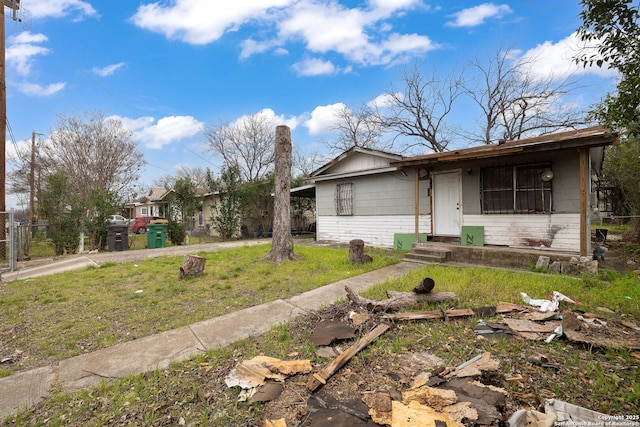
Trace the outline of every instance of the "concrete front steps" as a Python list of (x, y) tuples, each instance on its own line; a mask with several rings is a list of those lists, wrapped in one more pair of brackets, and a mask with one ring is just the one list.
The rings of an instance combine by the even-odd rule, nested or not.
[(440, 247), (432, 245), (425, 245), (418, 243), (413, 243), (411, 252), (406, 254), (404, 260), (406, 261), (422, 263), (446, 263), (452, 259), (452, 251), (447, 247)]

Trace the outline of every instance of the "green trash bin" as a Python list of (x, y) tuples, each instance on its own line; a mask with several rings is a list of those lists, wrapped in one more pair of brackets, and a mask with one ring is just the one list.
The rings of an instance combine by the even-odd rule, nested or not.
[(167, 224), (157, 224), (151, 223), (146, 226), (147, 230), (148, 248), (150, 249), (161, 248), (166, 247)]

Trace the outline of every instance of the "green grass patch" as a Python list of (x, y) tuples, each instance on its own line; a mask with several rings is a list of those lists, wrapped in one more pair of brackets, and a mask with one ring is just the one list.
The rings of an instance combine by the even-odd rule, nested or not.
[(45, 364), (111, 345), (186, 325), (258, 304), (292, 296), (336, 281), (388, 265), (399, 261), (394, 254), (380, 250), (369, 250), (375, 261), (368, 265), (354, 266), (348, 263), (348, 249), (313, 246), (295, 246), (298, 261), (287, 261), (277, 266), (261, 259), (272, 248), (265, 244), (199, 254), (207, 259), (203, 276), (180, 279), (179, 270), (184, 258), (178, 255), (122, 264), (106, 263), (104, 267), (12, 282), (0, 287), (0, 340), (6, 348), (20, 350), (25, 357), (10, 369), (15, 371)]
[(385, 299), (387, 290), (411, 291), (416, 284), (425, 277), (432, 277), (436, 283), (434, 291), (450, 291), (457, 295), (457, 301), (446, 303), (461, 308), (470, 308), (496, 304), (502, 301), (506, 302), (523, 304), (520, 292), (526, 292), (531, 298), (538, 299), (545, 298), (555, 290), (581, 303), (580, 310), (592, 311), (599, 307), (605, 307), (616, 312), (640, 318), (640, 281), (634, 272), (623, 274), (607, 270), (598, 275), (585, 275), (581, 277), (478, 267), (463, 267), (439, 265), (428, 265), (421, 269), (413, 271), (396, 280), (388, 280), (373, 286), (364, 293), (365, 297), (373, 299)]

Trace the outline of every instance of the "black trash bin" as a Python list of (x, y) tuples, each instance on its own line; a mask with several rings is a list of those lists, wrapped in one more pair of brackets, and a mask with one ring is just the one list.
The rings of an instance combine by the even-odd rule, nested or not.
[(128, 226), (126, 225), (113, 224), (108, 227), (107, 239), (108, 241), (108, 249), (110, 252), (115, 251), (123, 251), (128, 249)]

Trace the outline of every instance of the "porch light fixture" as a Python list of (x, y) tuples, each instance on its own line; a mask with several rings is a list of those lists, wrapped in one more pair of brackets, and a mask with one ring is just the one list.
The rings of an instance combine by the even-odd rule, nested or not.
[(550, 169), (545, 169), (542, 173), (541, 177), (542, 181), (547, 182), (552, 180), (554, 175), (553, 171)]

